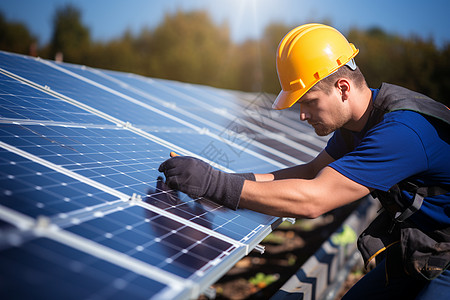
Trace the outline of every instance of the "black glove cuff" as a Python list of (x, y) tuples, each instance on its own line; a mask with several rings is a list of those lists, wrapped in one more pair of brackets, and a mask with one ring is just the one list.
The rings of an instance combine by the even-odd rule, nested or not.
[(230, 174), (235, 175), (243, 177), (245, 180), (256, 181), (256, 179), (254, 173), (232, 173)]
[(212, 181), (204, 197), (208, 198), (219, 204), (223, 205), (234, 210), (238, 209), (241, 194), (243, 187), (245, 179), (244, 177), (226, 173), (215, 170), (217, 172), (215, 177), (214, 184)]

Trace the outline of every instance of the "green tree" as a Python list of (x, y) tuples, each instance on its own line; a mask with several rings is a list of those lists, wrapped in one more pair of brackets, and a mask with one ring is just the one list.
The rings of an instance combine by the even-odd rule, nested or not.
[(450, 72), (449, 74), (450, 66), (450, 43), (447, 43), (443, 48), (439, 55), (436, 62), (436, 66), (433, 71), (432, 80), (437, 83), (438, 89), (436, 99), (441, 101), (449, 107), (450, 107)]
[(53, 21), (53, 33), (50, 48), (50, 56), (55, 57), (58, 53), (62, 53), (64, 60), (75, 63), (82, 63), (85, 55), (88, 53), (90, 44), (90, 36), (89, 29), (82, 24), (81, 19), (81, 11), (70, 3), (65, 6), (57, 9)]
[(448, 65), (448, 53), (446, 59), (445, 50), (440, 52), (435, 46), (432, 40), (426, 40), (416, 37), (405, 38), (395, 35), (387, 33), (378, 28), (373, 28), (366, 31), (362, 31), (357, 29), (352, 29), (348, 35), (348, 39), (360, 49), (360, 52), (356, 58), (356, 62), (364, 74), (368, 83), (372, 87), (379, 87), (382, 82), (387, 82), (400, 85), (425, 94), (437, 100), (445, 103), (444, 95), (443, 91), (446, 85), (445, 80), (448, 82), (448, 76), (443, 75), (443, 66)]
[(83, 64), (94, 67), (112, 70), (116, 70), (126, 72), (139, 73), (145, 75), (140, 65), (142, 64), (137, 55), (137, 49), (133, 48), (134, 39), (130, 31), (126, 31), (122, 37), (112, 40), (106, 43), (91, 43), (88, 54), (86, 56), (83, 60)]
[(158, 77), (183, 81), (199, 83), (211, 85), (217, 85), (223, 75), (221, 73), (227, 58), (227, 52), (230, 48), (229, 31), (226, 25), (221, 26), (216, 26), (211, 20), (207, 13), (203, 11), (190, 12), (184, 13), (179, 11), (172, 15), (166, 15), (163, 23), (156, 28), (151, 37), (151, 41), (144, 50), (149, 54), (149, 58), (147, 62), (149, 74)]
[(237, 53), (233, 56), (237, 63), (235, 74), (237, 80), (235, 88), (242, 91), (253, 91), (258, 92), (262, 90), (262, 79), (263, 75), (262, 70), (262, 65), (263, 63), (261, 55), (261, 49), (259, 41), (255, 40), (248, 40), (242, 44), (238, 46)]
[(26, 26), (20, 23), (12, 22), (8, 22), (0, 11), (0, 49), (11, 52), (26, 54), (36, 55), (35, 50), (37, 46), (37, 41), (35, 37), (31, 35), (29, 31)]

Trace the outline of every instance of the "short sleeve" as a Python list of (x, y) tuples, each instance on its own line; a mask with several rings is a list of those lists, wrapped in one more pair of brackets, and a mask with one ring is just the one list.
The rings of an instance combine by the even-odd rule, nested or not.
[(426, 170), (428, 166), (426, 153), (421, 139), (416, 130), (404, 123), (396, 121), (391, 121), (387, 118), (369, 131), (356, 148), (329, 165), (331, 167), (345, 176), (365, 186), (386, 191), (395, 184), (403, 180)]

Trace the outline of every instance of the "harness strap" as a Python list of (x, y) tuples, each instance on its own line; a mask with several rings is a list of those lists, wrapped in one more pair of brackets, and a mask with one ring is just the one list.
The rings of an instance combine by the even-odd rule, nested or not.
[(413, 201), (413, 203), (402, 212), (396, 212), (394, 216), (394, 219), (398, 222), (403, 222), (417, 211), (419, 210), (422, 205), (424, 197), (424, 196), (418, 193), (415, 193)]
[(404, 190), (414, 195), (413, 198), (413, 202), (407, 207), (400, 207), (399, 211), (394, 212), (394, 220), (398, 222), (403, 222), (417, 211), (419, 210), (423, 203), (424, 198), (448, 193), (449, 189), (446, 185), (445, 188), (441, 186), (432, 186), (428, 187), (424, 186), (419, 186), (411, 182), (407, 181), (403, 181), (398, 184), (398, 191)]
[(411, 193), (418, 193), (422, 195), (424, 197), (430, 197), (448, 193), (450, 192), (450, 187), (449, 185), (429, 186), (419, 186), (411, 182), (407, 181), (403, 181), (398, 184), (401, 190), (403, 190), (407, 191)]

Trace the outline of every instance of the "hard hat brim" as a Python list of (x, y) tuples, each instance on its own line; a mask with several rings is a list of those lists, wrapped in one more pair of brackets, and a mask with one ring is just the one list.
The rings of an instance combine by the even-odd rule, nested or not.
[(294, 104), (301, 98), (306, 91), (305, 89), (300, 89), (302, 90), (287, 91), (283, 91), (283, 90), (279, 93), (272, 106), (273, 109), (280, 110), (291, 107)]

